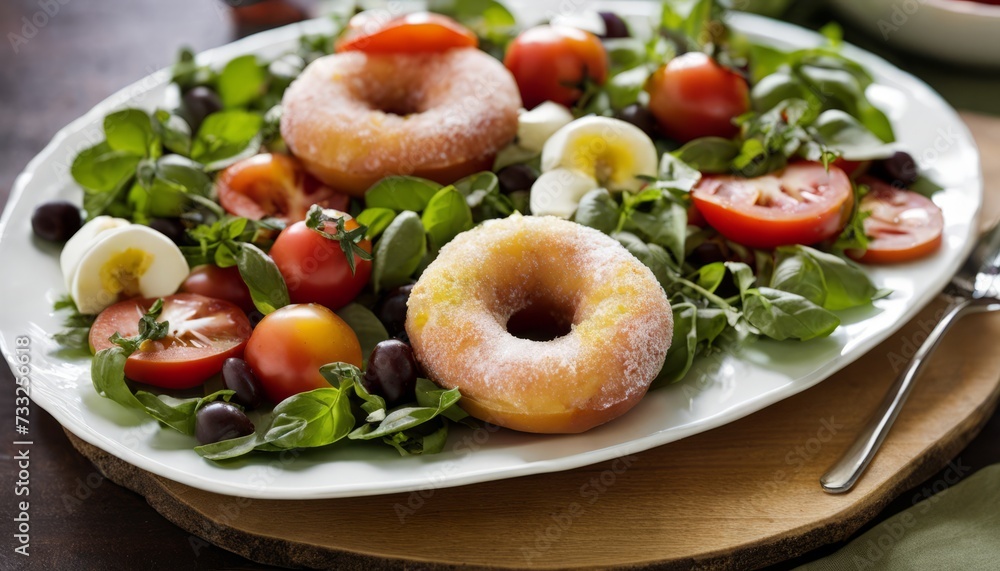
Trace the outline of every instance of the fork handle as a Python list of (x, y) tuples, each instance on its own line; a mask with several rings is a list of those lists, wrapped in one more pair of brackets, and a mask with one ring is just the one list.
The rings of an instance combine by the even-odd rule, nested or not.
[(865, 425), (856, 439), (845, 453), (820, 479), (821, 486), (827, 493), (844, 493), (851, 489), (866, 469), (881, 446), (904, 404), (912, 388), (914, 382), (923, 370), (930, 356), (937, 347), (945, 334), (958, 319), (969, 312), (970, 308), (980, 309), (973, 300), (966, 299), (954, 304), (932, 331), (905, 368), (893, 383), (877, 410)]

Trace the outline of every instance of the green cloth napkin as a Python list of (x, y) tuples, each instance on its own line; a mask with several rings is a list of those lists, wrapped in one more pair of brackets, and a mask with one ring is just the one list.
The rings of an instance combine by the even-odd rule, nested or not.
[(960, 483), (913, 506), (876, 526), (834, 554), (798, 568), (807, 571), (855, 571), (874, 569), (882, 571), (925, 569), (958, 569), (967, 570), (1000, 569), (1000, 463), (980, 470)]

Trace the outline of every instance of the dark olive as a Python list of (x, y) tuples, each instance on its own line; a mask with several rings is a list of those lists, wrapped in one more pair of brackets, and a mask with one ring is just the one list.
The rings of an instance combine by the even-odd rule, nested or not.
[(909, 153), (898, 151), (891, 156), (881, 161), (878, 165), (878, 170), (884, 179), (891, 184), (899, 186), (909, 187), (917, 181), (919, 176), (919, 171), (915, 160)]
[(72, 237), (80, 228), (82, 223), (80, 209), (71, 203), (64, 201), (55, 201), (42, 204), (35, 209), (31, 221), (34, 233), (39, 237), (48, 241), (63, 242)]
[(636, 103), (625, 107), (614, 114), (616, 118), (631, 124), (639, 128), (651, 138), (655, 138), (657, 133), (657, 122), (655, 117), (648, 108), (640, 104)]
[(193, 132), (198, 130), (201, 124), (208, 115), (219, 111), (224, 107), (217, 93), (210, 88), (203, 86), (196, 86), (182, 95), (182, 116), (189, 124)]
[(261, 384), (246, 362), (239, 358), (229, 358), (224, 362), (222, 370), (223, 384), (226, 389), (235, 391), (232, 401), (249, 409), (254, 409), (261, 405), (264, 400), (264, 392)]
[(182, 222), (176, 218), (152, 218), (149, 222), (149, 227), (163, 234), (176, 244), (182, 244), (186, 236), (186, 229)]
[(517, 191), (530, 190), (532, 186), (538, 177), (538, 173), (531, 167), (525, 164), (514, 164), (502, 168), (497, 174), (501, 192), (508, 194)]
[(263, 313), (256, 309), (246, 312), (246, 313), (252, 329), (256, 327), (265, 316)]
[(601, 37), (606, 38), (625, 38), (631, 36), (627, 25), (623, 19), (615, 13), (601, 11), (599, 14), (605, 24), (605, 34)]
[(362, 383), (369, 393), (380, 395), (386, 400), (387, 407), (392, 407), (415, 399), (415, 386), (418, 375), (419, 367), (410, 346), (400, 340), (390, 339), (377, 344), (371, 353)]
[(198, 442), (203, 445), (245, 436), (254, 433), (254, 425), (243, 411), (233, 404), (221, 401), (215, 401), (204, 406), (196, 412), (195, 427), (195, 435)]
[(391, 337), (395, 337), (405, 330), (405, 326), (407, 303), (413, 284), (407, 284), (394, 289), (389, 292), (379, 300), (375, 307), (375, 313), (384, 326)]

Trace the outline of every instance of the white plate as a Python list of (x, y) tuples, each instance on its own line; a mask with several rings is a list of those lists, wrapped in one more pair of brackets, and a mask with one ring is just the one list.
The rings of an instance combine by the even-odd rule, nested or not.
[[(358, 496), (458, 485), (579, 467), (655, 447), (729, 423), (817, 384), (883, 341), (940, 291), (970, 250), (983, 190), (975, 143), (955, 112), (925, 84), (870, 54), (848, 47), (846, 53), (870, 68), (881, 85), (871, 94), (889, 113), (902, 143), (915, 154), (928, 174), (947, 188), (934, 197), (943, 210), (946, 223), (943, 249), (934, 257), (914, 264), (871, 271), (875, 282), (896, 292), (871, 308), (843, 313), (844, 325), (829, 338), (806, 343), (759, 343), (738, 355), (727, 355), (701, 363), (683, 383), (650, 393), (634, 410), (614, 422), (579, 436), (538, 436), (505, 431), (454, 432), (445, 452), (435, 456), (400, 458), (390, 447), (364, 446), (332, 447), (300, 455), (256, 456), (221, 465), (201, 459), (191, 448), (192, 439), (161, 428), (152, 420), (95, 395), (90, 382), (87, 359), (61, 358), (49, 336), (60, 329), (59, 316), (51, 314), (51, 301), (63, 292), (55, 247), (33, 240), (29, 220), (34, 205), (56, 198), (81, 200), (67, 172), (76, 152), (101, 139), (101, 118), (113, 108), (130, 105), (152, 109), (163, 100), (169, 74), (161, 71), (118, 93), (61, 131), (17, 180), (0, 233), (0, 266), (6, 271), (0, 286), (0, 343), (11, 361), (17, 336), (31, 336), (32, 398), (75, 435), (149, 472), (210, 492), (258, 498), (293, 499)], [(273, 56), (295, 46), (300, 32), (323, 24), (312, 22), (257, 35), (203, 54), (200, 61), (219, 63), (245, 52)], [(736, 14), (731, 24), (754, 37), (787, 47), (812, 45), (820, 41), (815, 33), (764, 18)]]

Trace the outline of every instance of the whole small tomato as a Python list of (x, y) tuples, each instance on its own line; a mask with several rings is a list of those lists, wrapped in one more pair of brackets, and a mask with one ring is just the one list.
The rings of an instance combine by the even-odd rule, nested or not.
[(727, 138), (735, 136), (739, 130), (732, 120), (748, 111), (750, 103), (747, 82), (741, 75), (720, 65), (706, 54), (699, 52), (689, 52), (673, 59), (654, 73), (647, 82), (646, 89), (650, 96), (649, 106), (663, 132), (670, 137), (680, 142), (686, 142), (700, 137), (715, 136)]
[(316, 304), (287, 305), (264, 317), (254, 330), (246, 346), (244, 358), (261, 384), (268, 399), (276, 404), (293, 395), (311, 390), (331, 386), (319, 372), (320, 367), (329, 363), (342, 362), (361, 367), (362, 363), (361, 347), (356, 334), (345, 322), (329, 309)]
[(350, 198), (327, 187), (307, 172), (298, 160), (288, 155), (265, 153), (239, 161), (225, 169), (219, 176), (216, 182), (220, 204), (228, 213), (254, 220), (272, 217), (290, 223), (304, 219), (310, 207), (315, 204), (328, 208), (346, 209)]
[(245, 311), (251, 311), (255, 309), (249, 289), (235, 266), (225, 268), (221, 268), (213, 264), (196, 266), (182, 284), (179, 291), (198, 294), (208, 297), (227, 301), (239, 307)]
[(546, 101), (553, 101), (565, 106), (572, 106), (581, 98), (586, 81), (602, 85), (608, 76), (608, 56), (599, 38), (588, 32), (567, 26), (555, 26), (543, 25), (531, 28), (523, 32), (510, 44), (504, 59), (504, 65), (510, 70), (518, 85), (524, 105), (528, 110)]
[[(326, 234), (344, 236), (338, 240), (331, 239), (308, 227), (305, 221), (298, 222), (283, 230), (271, 248), (270, 254), (285, 279), (292, 303), (318, 303), (335, 310), (348, 304), (356, 297), (368, 282), (372, 268), (372, 262), (358, 257), (357, 248), (370, 254), (372, 250), (370, 241), (359, 236), (353, 238), (348, 235), (359, 228), (359, 224), (346, 213), (329, 210), (324, 213), (329, 218), (343, 218), (343, 231), (339, 230), (335, 221), (325, 221), (323, 230)], [(354, 244), (347, 247), (352, 250), (355, 265), (352, 269), (341, 244), (345, 240)]]

